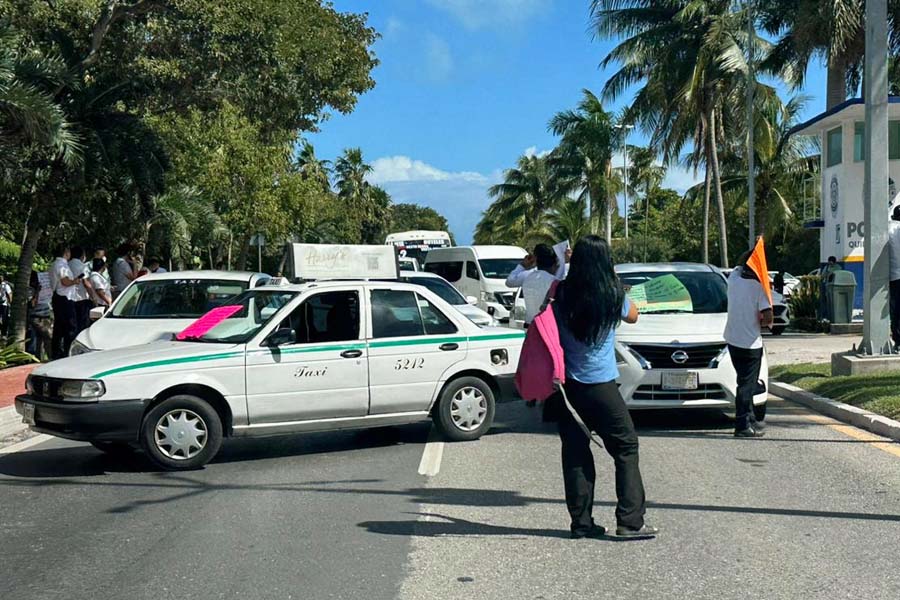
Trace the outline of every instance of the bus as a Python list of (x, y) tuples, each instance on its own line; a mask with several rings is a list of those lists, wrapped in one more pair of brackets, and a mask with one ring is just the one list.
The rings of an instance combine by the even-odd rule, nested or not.
[(419, 265), (423, 265), (428, 251), (433, 248), (444, 248), (452, 246), (450, 235), (444, 231), (431, 231), (417, 230), (389, 234), (386, 239), (385, 244), (394, 246), (400, 257), (416, 259)]

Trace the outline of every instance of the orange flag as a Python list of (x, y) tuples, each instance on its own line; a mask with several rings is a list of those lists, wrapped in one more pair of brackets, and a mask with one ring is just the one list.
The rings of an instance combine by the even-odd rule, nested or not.
[(773, 306), (772, 292), (769, 278), (763, 238), (759, 237), (755, 247), (751, 255), (746, 264), (757, 276), (765, 292), (771, 306)]

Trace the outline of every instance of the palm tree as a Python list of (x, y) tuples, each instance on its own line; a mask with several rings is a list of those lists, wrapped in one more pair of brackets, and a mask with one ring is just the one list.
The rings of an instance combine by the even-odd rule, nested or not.
[[(690, 160), (693, 167), (705, 162), (717, 203), (721, 265), (728, 266), (725, 205), (722, 197), (719, 147), (727, 138), (735, 138), (735, 107), (741, 105), (747, 67), (742, 45), (747, 43), (745, 13), (733, 10), (731, 0), (593, 0), (591, 9), (594, 27), (600, 37), (625, 38), (604, 58), (601, 67), (617, 63), (621, 66), (607, 82), (603, 91), (605, 97), (615, 98), (634, 85), (641, 85), (626, 116), (628, 120), (639, 123), (651, 136), (650, 145), (661, 149), (665, 165), (676, 162), (687, 144), (692, 142), (693, 150)], [(758, 56), (768, 47), (767, 42), (758, 36), (754, 36)], [(707, 223), (704, 219), (704, 239), (708, 238)]]
[(596, 229), (588, 214), (588, 206), (585, 198), (578, 199), (568, 199), (561, 202), (547, 215), (545, 230), (547, 238), (555, 243), (562, 240), (568, 240), (572, 246), (580, 239), (592, 233)]
[(661, 184), (665, 176), (666, 168), (657, 163), (657, 154), (650, 147), (628, 146), (629, 163), (628, 170), (629, 191), (633, 197), (640, 197), (642, 206), (638, 205), (637, 209), (645, 212), (645, 220), (649, 212), (649, 193)]
[(605, 212), (605, 231), (607, 242), (612, 242), (612, 215), (615, 209), (615, 195), (619, 190), (620, 184), (614, 175), (611, 162), (615, 136), (613, 116), (605, 111), (599, 98), (586, 88), (581, 101), (575, 110), (568, 110), (556, 114), (549, 123), (549, 131), (561, 137), (560, 145), (550, 154), (550, 163), (554, 172), (554, 177), (561, 192), (574, 193), (586, 200), (591, 218), (591, 223), (595, 223), (598, 213)]
[[(808, 65), (813, 58), (824, 58), (827, 63), (827, 85), (826, 108), (829, 109), (847, 99), (848, 87), (855, 90), (861, 80), (865, 50), (865, 0), (830, 0), (826, 2), (814, 0), (759, 0), (760, 24), (767, 33), (778, 38), (761, 65), (769, 72), (781, 74), (795, 88), (803, 85)], [(900, 1), (888, 0), (888, 21), (891, 26), (889, 43), (894, 55), (900, 47)]]
[(330, 190), (330, 176), (331, 168), (330, 161), (326, 160), (321, 160), (316, 156), (314, 146), (307, 140), (302, 140), (302, 146), (296, 160), (296, 168), (305, 179), (309, 179), (316, 182), (320, 185), (322, 190)]
[(546, 157), (523, 156), (518, 159), (517, 167), (505, 170), (503, 182), (488, 188), (488, 195), (494, 199), (489, 210), (492, 216), (492, 228), (498, 228), (502, 230), (517, 230), (519, 238), (525, 238), (539, 230), (546, 212), (558, 204), (562, 196), (551, 173), (549, 161)]

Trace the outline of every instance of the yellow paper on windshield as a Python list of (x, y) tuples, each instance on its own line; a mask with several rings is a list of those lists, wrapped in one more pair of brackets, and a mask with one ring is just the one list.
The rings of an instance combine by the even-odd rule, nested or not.
[(639, 312), (644, 313), (674, 311), (692, 312), (693, 308), (691, 296), (688, 290), (676, 276), (668, 274), (650, 280), (644, 283), (633, 286), (628, 293), (629, 298), (635, 305)]

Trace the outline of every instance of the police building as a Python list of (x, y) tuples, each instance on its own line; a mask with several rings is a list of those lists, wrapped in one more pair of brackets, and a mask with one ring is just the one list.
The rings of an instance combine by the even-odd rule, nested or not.
[[(812, 185), (818, 185), (818, 190), (808, 190), (808, 205), (804, 211), (805, 227), (820, 229), (820, 262), (826, 262), (829, 256), (835, 256), (843, 268), (854, 272), (857, 284), (855, 307), (861, 309), (863, 294), (864, 235), (865, 121), (865, 107), (863, 98), (854, 98), (846, 101), (794, 128), (793, 135), (818, 136), (821, 150), (820, 180)], [(900, 96), (890, 96), (889, 101), (889, 205), (885, 207), (883, 218), (889, 219), (892, 206), (899, 201), (898, 188), (900, 184)]]

